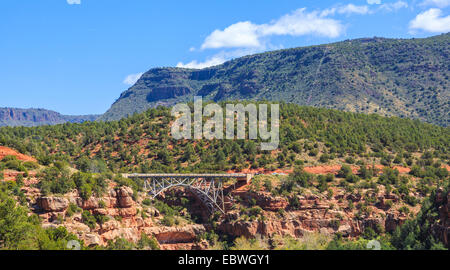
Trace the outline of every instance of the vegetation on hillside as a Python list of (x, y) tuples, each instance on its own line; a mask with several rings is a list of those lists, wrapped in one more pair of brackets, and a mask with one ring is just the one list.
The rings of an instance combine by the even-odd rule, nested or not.
[(448, 165), (450, 129), (405, 119), (384, 117), (308, 107), (304, 107), (292, 104), (281, 104), (280, 150), (272, 153), (260, 150), (260, 141), (244, 140), (175, 140), (170, 135), (170, 123), (173, 119), (169, 108), (161, 107), (117, 121), (59, 125), (30, 128), (22, 127), (5, 127), (0, 129), (0, 143), (36, 157), (43, 166), (58, 162), (65, 162), (84, 172), (100, 173), (105, 172), (199, 172), (238, 170), (246, 168), (260, 168), (273, 169), (289, 167), (307, 162), (331, 162), (363, 164), (380, 163), (386, 166), (395, 165), (416, 165), (420, 167), (429, 166), (436, 160)]
[[(436, 239), (429, 237), (431, 224), (437, 222), (436, 210), (438, 206), (433, 204), (436, 188), (449, 186), (449, 174), (445, 166), (449, 165), (449, 151), (450, 129), (413, 120), (345, 112), (281, 103), (280, 149), (270, 152), (260, 151), (260, 140), (174, 140), (170, 135), (170, 123), (174, 120), (170, 113), (170, 108), (160, 107), (118, 121), (75, 124), (68, 123), (59, 125), (28, 128), (24, 127), (0, 127), (0, 145), (8, 146), (35, 157), (39, 163), (19, 161), (15, 156), (7, 156), (0, 160), (0, 178), (6, 172), (17, 171), (16, 182), (2, 183), (0, 219), (7, 231), (1, 232), (0, 248), (25, 249), (64, 249), (66, 242), (74, 237), (61, 229), (40, 229), (37, 216), (27, 217), (27, 201), (21, 187), (31, 171), (40, 181), (35, 185), (43, 195), (63, 194), (76, 189), (83, 200), (101, 196), (107, 188), (107, 181), (114, 181), (117, 188), (128, 186), (132, 188), (134, 201), (142, 190), (142, 182), (120, 177), (121, 172), (221, 172), (263, 168), (268, 170), (283, 169), (294, 169), (290, 175), (280, 176), (256, 176), (250, 186), (250, 192), (267, 191), (273, 195), (284, 197), (289, 203), (285, 211), (295, 211), (300, 207), (298, 197), (307, 194), (315, 194), (321, 197), (331, 199), (335, 191), (344, 191), (345, 195), (362, 197), (359, 203), (339, 201), (332, 208), (351, 213), (360, 221), (369, 216), (378, 208), (394, 208), (412, 219), (411, 208), (422, 205), (422, 211), (415, 220), (410, 221), (391, 235), (387, 235), (379, 228), (369, 228), (357, 241), (314, 235), (307, 236), (303, 239), (220, 239), (212, 232), (203, 237), (217, 247), (236, 249), (249, 248), (304, 249), (364, 249), (370, 239), (378, 238), (384, 249), (438, 249), (443, 247)], [(144, 207), (151, 205), (163, 215), (157, 223), (167, 227), (198, 222), (197, 218), (183, 210), (189, 208), (189, 200), (180, 200), (179, 195), (167, 193), (164, 202), (143, 200)], [(264, 219), (264, 212), (255, 202), (238, 200), (235, 205), (242, 214), (239, 218), (251, 221)], [(122, 239), (118, 239), (108, 244), (110, 249), (153, 249), (157, 247), (154, 239), (142, 237), (141, 242), (135, 244)], [(79, 212), (83, 223), (92, 228), (107, 221), (107, 217), (84, 211), (72, 204), (68, 210), (68, 217)], [(305, 172), (304, 166), (334, 164), (342, 165), (337, 175), (316, 175)], [(398, 198), (395, 207), (389, 199), (381, 203), (377, 196), (381, 191)], [(411, 167), (410, 173), (401, 173), (394, 166)], [(374, 165), (384, 165), (384, 169), (378, 169)], [(8, 213), (14, 213), (14, 221), (10, 217)], [(335, 226), (340, 227), (337, 219)], [(16, 200), (20, 205), (12, 204)], [(211, 220), (213, 229), (215, 220)]]
[(155, 105), (170, 105), (183, 101), (191, 101), (195, 94), (214, 101), (230, 100), (265, 100), (291, 102), (302, 105), (331, 108), (348, 111), (413, 118), (445, 126), (449, 125), (450, 92), (449, 77), (450, 33), (422, 39), (400, 39), (368, 38), (352, 40), (317, 46), (281, 50), (242, 57), (217, 66), (199, 70), (175, 68), (154, 68), (145, 73), (135, 85), (123, 93), (120, 97), (100, 119), (105, 120), (117, 120), (137, 112), (142, 112)]
[(23, 197), (23, 194), (15, 182), (5, 182), (0, 184), (0, 250), (4, 249), (17, 250), (60, 250), (69, 249), (66, 244), (71, 240), (76, 240), (80, 242), (76, 236), (70, 233), (63, 227), (42, 229), (38, 215), (28, 215), (28, 210), (23, 199), (20, 204), (17, 204), (17, 197)]

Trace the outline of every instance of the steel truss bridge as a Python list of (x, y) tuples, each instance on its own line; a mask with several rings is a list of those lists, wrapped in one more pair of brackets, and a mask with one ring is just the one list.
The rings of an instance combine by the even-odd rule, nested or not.
[(230, 173), (232, 174), (123, 174), (123, 177), (130, 178), (140, 178), (144, 179), (144, 189), (154, 198), (171, 188), (176, 187), (184, 187), (190, 190), (203, 204), (211, 214), (219, 211), (224, 214), (226, 210), (225, 207), (225, 198), (223, 190), (223, 180), (232, 178), (242, 183), (243, 182), (248, 183), (254, 175), (248, 174)]

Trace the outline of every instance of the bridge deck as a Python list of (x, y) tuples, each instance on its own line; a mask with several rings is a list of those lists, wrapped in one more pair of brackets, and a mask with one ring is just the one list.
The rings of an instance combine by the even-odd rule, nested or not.
[(243, 182), (248, 183), (252, 179), (254, 175), (252, 174), (239, 173), (221, 174), (184, 174), (164, 173), (142, 174), (135, 173), (133, 174), (122, 174), (123, 177), (128, 178), (236, 178), (239, 182)]
[(170, 173), (168, 174), (164, 173), (148, 174), (140, 174), (136, 173), (134, 174), (122, 174), (122, 176), (127, 178), (131, 177), (138, 178), (151, 178), (149, 177), (156, 178), (174, 177), (187, 178), (204, 178), (202, 177), (209, 178), (246, 178), (251, 174), (241, 174), (237, 173), (227, 174), (174, 174)]

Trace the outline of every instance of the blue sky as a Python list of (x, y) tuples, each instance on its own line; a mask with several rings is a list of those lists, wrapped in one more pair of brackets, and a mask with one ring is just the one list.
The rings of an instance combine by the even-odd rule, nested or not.
[(450, 0), (358, 0), (349, 1), (225, 0), (162, 1), (140, 0), (0, 0), (0, 107), (41, 108), (51, 109), (66, 114), (103, 114), (123, 91), (130, 87), (140, 74), (154, 67), (173, 66), (198, 68), (218, 64), (230, 59), (248, 54), (277, 49), (327, 43), (354, 38), (380, 36), (401, 38), (426, 37), (450, 31)]

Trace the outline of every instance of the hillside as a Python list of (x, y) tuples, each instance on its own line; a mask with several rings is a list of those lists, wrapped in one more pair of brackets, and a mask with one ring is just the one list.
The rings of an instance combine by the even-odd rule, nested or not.
[(57, 112), (43, 109), (30, 109), (8, 108), (0, 108), (0, 126), (24, 126), (31, 127), (29, 126), (51, 125), (60, 124), (68, 122), (73, 123), (80, 123), (86, 121), (95, 121), (98, 117), (98, 115), (87, 115), (77, 116), (67, 115), (63, 115)]
[(280, 103), (280, 149), (272, 154), (259, 150), (259, 141), (243, 140), (201, 140), (193, 142), (173, 139), (170, 135), (170, 123), (173, 119), (169, 107), (161, 107), (117, 121), (107, 122), (90, 122), (79, 124), (69, 124), (31, 128), (19, 127), (0, 127), (0, 144), (14, 148), (25, 154), (36, 156), (40, 159), (60, 159), (82, 167), (100, 161), (114, 172), (151, 171), (173, 172), (178, 171), (217, 171), (238, 170), (261, 167), (279, 169), (291, 166), (299, 159), (305, 162), (317, 163), (321, 153), (328, 155), (328, 163), (336, 159), (341, 160), (347, 157), (361, 157), (364, 162), (371, 162), (373, 158), (390, 165), (398, 154), (398, 164), (414, 162), (414, 153), (423, 153), (429, 151), (448, 165), (450, 144), (450, 129), (407, 119), (381, 117), (375, 114), (369, 115)]
[(402, 39), (368, 38), (351, 40), (330, 44), (282, 50), (247, 56), (230, 61), (218, 66), (198, 70), (175, 68), (154, 68), (145, 73), (136, 84), (122, 94), (100, 120), (116, 120), (136, 112), (141, 112), (156, 105), (171, 105), (180, 101), (191, 100), (193, 95), (199, 95), (217, 101), (238, 99), (284, 101), (310, 106), (331, 108), (353, 112), (376, 113), (382, 115), (414, 118), (445, 126), (450, 125), (450, 85), (449, 81), (450, 69), (450, 33), (423, 39)]
[[(449, 244), (445, 234), (449, 227), (448, 208), (450, 129), (414, 120), (384, 117), (281, 103), (280, 149), (269, 152), (261, 151), (257, 141), (243, 140), (175, 140), (170, 135), (170, 107), (160, 107), (116, 121), (33, 127), (0, 127), (0, 142), (6, 154), (0, 161), (0, 220), (10, 224), (0, 240), (0, 247), (13, 249), (20, 244), (22, 248), (65, 248), (65, 240), (77, 238), (83, 240), (84, 248), (138, 249), (365, 249), (369, 239), (380, 240), (383, 249), (404, 248), (444, 249)], [(202, 172), (259, 172), (250, 183), (240, 186), (233, 182), (225, 183), (227, 214), (209, 216), (199, 200), (184, 188), (172, 189), (152, 200), (145, 191), (141, 180), (121, 178), (121, 173), (129, 172)], [(24, 224), (33, 223), (33, 232), (27, 232), (25, 240), (19, 237)], [(22, 156), (13, 150), (35, 157), (39, 163), (22, 161)], [(410, 232), (417, 224), (421, 227), (410, 236)], [(16, 220), (3, 213), (15, 213)], [(46, 234), (59, 236), (46, 240)], [(42, 227), (35, 227), (39, 219)]]

